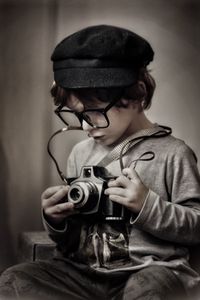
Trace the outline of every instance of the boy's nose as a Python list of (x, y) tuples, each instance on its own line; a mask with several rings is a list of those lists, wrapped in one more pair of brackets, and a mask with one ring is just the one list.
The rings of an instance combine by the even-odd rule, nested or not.
[(94, 128), (92, 126), (88, 124), (84, 119), (82, 122), (82, 126), (83, 130), (88, 131), (92, 130)]

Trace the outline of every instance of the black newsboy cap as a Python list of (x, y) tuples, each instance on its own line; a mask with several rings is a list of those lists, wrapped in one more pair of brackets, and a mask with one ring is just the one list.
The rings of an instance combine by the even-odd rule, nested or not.
[(137, 80), (138, 70), (143, 67), (146, 67), (153, 59), (154, 53), (151, 46), (146, 40), (135, 33), (126, 29), (114, 26), (106, 25), (98, 25), (85, 28), (63, 39), (55, 48), (51, 58), (53, 62), (54, 78), (56, 83), (61, 86), (67, 88), (96, 88), (113, 87), (128, 86), (132, 84)]

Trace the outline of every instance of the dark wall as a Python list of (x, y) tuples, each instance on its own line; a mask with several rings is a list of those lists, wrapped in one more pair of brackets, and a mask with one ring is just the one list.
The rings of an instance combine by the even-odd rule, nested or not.
[(49, 96), (49, 90), (52, 80), (51, 68), (49, 60), (55, 37), (55, 27), (56, 9), (54, 1), (40, 1), (12, 2), (7, 1), (1, 2), (0, 9), (0, 47), (1, 51), (0, 62), (1, 67), (0, 78), (0, 88), (1, 92), (0, 105), (0, 176), (0, 236), (1, 240), (0, 249), (0, 266), (8, 265), (9, 260), (13, 261), (17, 246), (17, 237), (19, 233), (24, 230), (37, 230), (41, 228), (40, 211), (40, 195), (44, 188), (49, 185), (51, 176), (50, 171), (50, 166), (46, 151), (46, 144), (48, 136), (52, 130), (51, 105), (51, 100)]

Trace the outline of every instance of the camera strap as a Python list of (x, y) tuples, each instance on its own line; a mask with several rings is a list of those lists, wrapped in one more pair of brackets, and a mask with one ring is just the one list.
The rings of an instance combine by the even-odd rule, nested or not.
[[(115, 160), (120, 160), (120, 163), (121, 171), (124, 167), (122, 159), (125, 154), (126, 153), (132, 148), (145, 140), (152, 138), (160, 138), (165, 137), (171, 134), (173, 130), (169, 127), (161, 125), (155, 124), (155, 127), (154, 127), (147, 129), (142, 130), (130, 136), (124, 140), (115, 147), (107, 154), (104, 157), (97, 165), (98, 166), (105, 167)], [(146, 154), (153, 154), (153, 158), (155, 157), (154, 156), (153, 152), (150, 151), (146, 152), (142, 155)]]

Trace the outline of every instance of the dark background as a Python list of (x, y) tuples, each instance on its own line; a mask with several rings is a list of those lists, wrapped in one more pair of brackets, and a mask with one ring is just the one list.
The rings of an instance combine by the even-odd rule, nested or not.
[[(149, 40), (156, 52), (154, 61), (151, 65), (152, 74), (157, 81), (157, 88), (153, 101), (153, 105), (148, 114), (152, 121), (173, 127), (175, 135), (183, 139), (193, 148), (200, 160), (200, 126), (199, 115), (200, 111), (199, 88), (200, 84), (199, 79), (200, 63), (199, 59), (200, 43), (200, 4), (198, 0), (122, 0), (68, 0), (64, 1), (54, 0), (0, 0), (0, 147), (0, 270), (16, 262), (17, 254), (17, 242), (19, 233), (23, 231), (42, 229), (40, 213), (40, 195), (46, 187), (61, 183), (53, 165), (46, 152), (46, 145), (50, 134), (63, 125), (53, 116), (53, 107), (49, 92), (53, 78), (50, 56), (55, 45), (67, 35), (83, 27), (96, 24), (111, 24), (126, 27), (140, 34)], [(85, 136), (70, 134), (67, 138), (65, 144), (59, 137), (57, 146), (53, 148), (64, 170), (66, 159), (73, 144)]]

